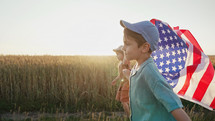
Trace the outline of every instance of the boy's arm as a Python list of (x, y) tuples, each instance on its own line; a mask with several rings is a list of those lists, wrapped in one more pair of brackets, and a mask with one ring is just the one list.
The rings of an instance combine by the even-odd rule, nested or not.
[(176, 120), (179, 121), (191, 121), (191, 120), (187, 114), (182, 108), (178, 108), (178, 109), (173, 110), (171, 113)]

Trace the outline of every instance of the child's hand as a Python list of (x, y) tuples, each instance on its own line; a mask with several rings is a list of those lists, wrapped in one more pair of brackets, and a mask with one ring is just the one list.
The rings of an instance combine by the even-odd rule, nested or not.
[(122, 71), (124, 76), (129, 80), (130, 76), (130, 70), (128, 69), (123, 69), (123, 71)]
[(116, 84), (116, 80), (113, 80), (111, 84), (114, 86)]

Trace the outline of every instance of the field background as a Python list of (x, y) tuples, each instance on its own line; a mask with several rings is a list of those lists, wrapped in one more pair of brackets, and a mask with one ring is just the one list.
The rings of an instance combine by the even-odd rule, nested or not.
[[(111, 82), (117, 75), (117, 66), (118, 62), (115, 56), (20, 56), (2, 56), (0, 58), (0, 112), (1, 120), (68, 120), (128, 120), (123, 113), (116, 113), (119, 112), (123, 112), (121, 104), (115, 100), (117, 86), (111, 86)], [(192, 103), (182, 100), (182, 101), (185, 106), (185, 110), (194, 121), (215, 121), (215, 113)], [(209, 56), (214, 66), (215, 64), (215, 56)], [(42, 116), (38, 117), (38, 114), (42, 114)]]

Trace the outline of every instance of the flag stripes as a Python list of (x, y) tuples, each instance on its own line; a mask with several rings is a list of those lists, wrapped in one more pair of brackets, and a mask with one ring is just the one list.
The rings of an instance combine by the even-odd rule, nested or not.
[[(156, 19), (152, 19), (151, 21), (158, 29), (160, 33), (160, 38), (158, 48), (152, 55), (156, 64), (162, 75), (166, 78), (168, 83), (173, 87), (173, 91), (181, 98), (185, 99), (198, 104), (210, 110), (215, 109), (215, 87), (214, 68), (212, 64), (207, 55), (204, 54), (202, 49), (194, 37), (189, 30), (180, 30), (179, 27), (175, 27), (172, 29), (168, 24)], [(182, 58), (184, 58), (185, 64), (181, 66), (180, 63), (175, 63), (176, 62), (181, 62)], [(169, 52), (169, 48), (166, 46), (170, 46), (171, 43), (172, 47), (172, 56)], [(173, 31), (177, 36), (181, 39), (178, 39), (174, 36)], [(180, 54), (185, 49), (186, 54)], [(184, 47), (182, 40), (187, 44)], [(178, 58), (173, 63), (174, 57)], [(172, 39), (173, 36), (176, 38), (173, 42)], [(176, 69), (179, 73), (173, 73)], [(180, 66), (180, 69), (176, 68)], [(165, 34), (168, 32), (170, 34)], [(175, 66), (174, 64), (179, 64)], [(177, 76), (172, 76), (175, 74)]]

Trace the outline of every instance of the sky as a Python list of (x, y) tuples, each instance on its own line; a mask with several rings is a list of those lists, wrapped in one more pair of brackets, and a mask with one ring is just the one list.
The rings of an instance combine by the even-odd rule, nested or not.
[(215, 55), (215, 43), (214, 32), (215, 24), (212, 23), (215, 21), (215, 1), (213, 0), (0, 0), (0, 55), (116, 55), (112, 50), (118, 46), (123, 44), (123, 28), (119, 25), (120, 20), (124, 20), (133, 23), (146, 20), (150, 20), (154, 18), (167, 22), (172, 27), (178, 26), (182, 29), (189, 29), (201, 46), (205, 54), (210, 55)]

